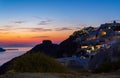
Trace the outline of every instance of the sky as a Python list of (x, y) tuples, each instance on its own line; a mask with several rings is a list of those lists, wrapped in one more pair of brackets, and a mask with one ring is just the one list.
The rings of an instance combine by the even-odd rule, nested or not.
[(99, 26), (104, 23), (113, 21), (114, 20), (119, 20), (120, 18), (120, 9), (119, 11), (120, 5), (120, 0), (0, 0), (0, 46), (29, 46), (41, 43), (42, 41), (47, 39), (51, 40), (55, 43), (59, 43), (67, 38), (75, 31), (83, 27), (90, 26)]

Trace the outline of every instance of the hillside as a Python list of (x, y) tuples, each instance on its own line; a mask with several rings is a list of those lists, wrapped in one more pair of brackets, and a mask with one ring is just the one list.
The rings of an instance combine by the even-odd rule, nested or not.
[(57, 55), (58, 48), (59, 50), (59, 45), (55, 44), (53, 44), (51, 40), (43, 40), (43, 42), (42, 43), (37, 45), (34, 47), (29, 51), (27, 52), (31, 54), (36, 53), (43, 53), (48, 56), (53, 57), (57, 57), (58, 53)]
[(61, 64), (57, 62), (53, 59), (49, 57), (44, 55), (44, 54), (39, 53), (36, 53), (32, 54), (25, 54), (21, 56), (17, 57), (6, 63), (0, 67), (0, 74), (3, 74), (9, 72), (18, 73), (22, 72), (20, 73), (27, 72), (49, 72), (53, 73), (51, 72), (55, 73), (53, 72), (59, 73), (63, 73), (63, 72), (65, 73), (66, 72), (66, 68), (61, 65)]
[(102, 24), (98, 27), (86, 27), (81, 29), (77, 31), (74, 31), (73, 34), (70, 35), (66, 40), (62, 41), (59, 45), (51, 43), (53, 42), (49, 40), (48, 41), (47, 39), (48, 43), (44, 43), (44, 39), (42, 44), (39, 44), (32, 48), (29, 52), (29, 53), (40, 52), (41, 52), (51, 57), (59, 58), (66, 57), (71, 57), (75, 55), (76, 56), (83, 56), (88, 57), (89, 52), (90, 53), (93, 53), (100, 49), (102, 47), (106, 46), (106, 44), (112, 45), (112, 41), (113, 42), (118, 39), (120, 39), (120, 23), (116, 23), (115, 21), (112, 23), (108, 23)]
[(29, 51), (27, 52), (31, 54), (33, 53), (38, 52), (44, 53), (44, 54), (54, 58), (66, 57), (64, 56), (70, 57), (74, 54), (76, 53), (74, 53), (77, 49), (77, 43), (73, 41), (77, 38), (75, 38), (71, 36), (72, 37), (70, 37), (62, 42), (58, 45), (51, 42), (53, 41), (49, 40), (43, 40), (43, 42), (42, 43), (37, 45), (34, 47)]

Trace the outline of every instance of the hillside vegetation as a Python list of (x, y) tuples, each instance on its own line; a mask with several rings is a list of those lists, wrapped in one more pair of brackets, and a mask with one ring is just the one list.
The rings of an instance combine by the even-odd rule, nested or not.
[(3, 65), (0, 69), (0, 73), (2, 74), (8, 72), (54, 72), (61, 73), (65, 72), (64, 73), (66, 72), (66, 68), (64, 67), (53, 59), (49, 57), (44, 55), (45, 54), (37, 53), (32, 54), (26, 53), (28, 54), (25, 54), (10, 61)]

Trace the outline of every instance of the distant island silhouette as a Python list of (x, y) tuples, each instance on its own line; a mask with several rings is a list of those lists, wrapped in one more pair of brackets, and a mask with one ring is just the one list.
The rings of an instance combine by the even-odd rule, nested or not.
[(7, 51), (5, 49), (1, 48), (0, 47), (0, 52), (2, 52)]
[(18, 49), (13, 49), (15, 48), (11, 49), (7, 48), (9, 49), (4, 49), (7, 50), (20, 50)]

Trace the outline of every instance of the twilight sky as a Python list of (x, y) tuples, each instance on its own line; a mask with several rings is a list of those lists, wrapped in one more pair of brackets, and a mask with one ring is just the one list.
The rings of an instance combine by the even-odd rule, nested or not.
[(41, 43), (42, 40), (47, 39), (51, 39), (53, 42), (58, 43), (64, 40), (65, 39), (76, 30), (79, 28), (86, 26), (98, 26), (103, 23), (107, 22), (111, 22), (113, 20), (119, 20), (120, 18), (120, 0), (0, 0), (0, 46), (23, 46), (34, 45), (40, 43)]

